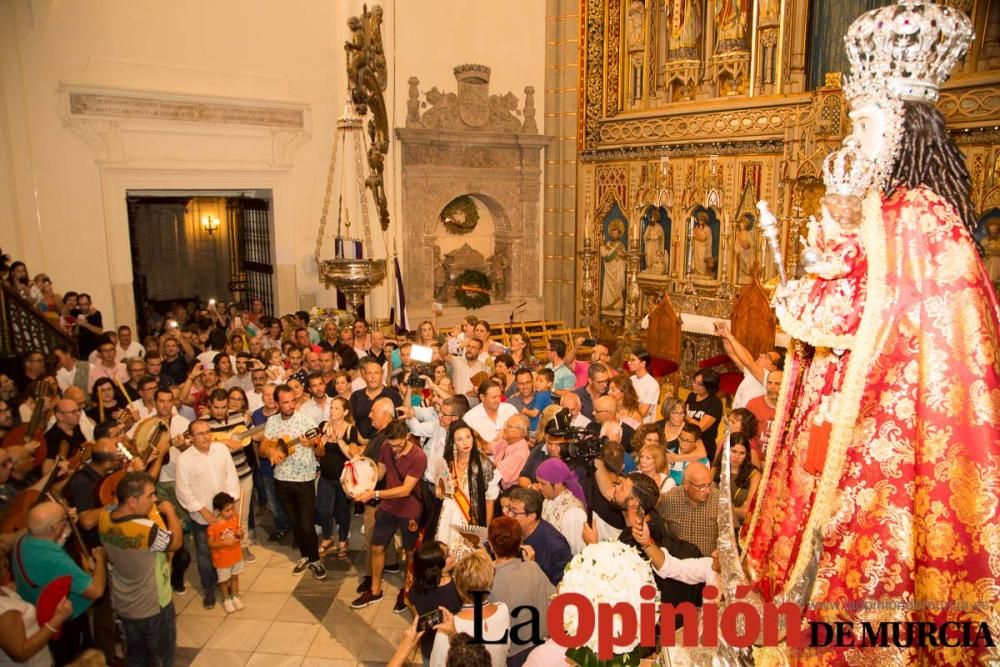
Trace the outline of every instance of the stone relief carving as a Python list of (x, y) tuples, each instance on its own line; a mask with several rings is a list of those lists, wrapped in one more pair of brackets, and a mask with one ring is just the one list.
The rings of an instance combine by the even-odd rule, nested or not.
[[(455, 67), (454, 72), (458, 86), (458, 93), (442, 92), (436, 87), (426, 92), (424, 104), (419, 103), (419, 79), (412, 77), (408, 80), (409, 88), (407, 127), (422, 127), (427, 129), (458, 130), (476, 129), (493, 132), (537, 134), (538, 130), (534, 118), (534, 87), (525, 87), (525, 117), (523, 121), (518, 117), (521, 113), (518, 98), (511, 92), (501, 95), (489, 95), (490, 68), (482, 65), (467, 64)], [(422, 115), (419, 110), (429, 105)]]

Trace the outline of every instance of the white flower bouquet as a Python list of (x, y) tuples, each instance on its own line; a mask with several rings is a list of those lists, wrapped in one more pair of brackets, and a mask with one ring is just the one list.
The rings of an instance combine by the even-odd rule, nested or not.
[[(623, 603), (634, 609), (637, 619), (641, 605), (658, 604), (659, 594), (652, 600), (644, 600), (639, 593), (645, 585), (657, 588), (649, 562), (643, 560), (635, 548), (618, 542), (605, 541), (589, 545), (569, 562), (559, 589), (559, 594), (576, 593), (587, 598), (592, 606), (595, 618), (600, 618), (598, 611), (602, 605), (617, 605)], [(602, 628), (596, 623), (589, 639), (579, 647), (567, 650), (567, 656), (581, 665), (638, 665), (640, 652), (638, 633), (625, 644), (621, 618), (615, 615), (610, 635), (617, 639), (613, 649), (615, 656), (610, 660), (597, 659)], [(566, 634), (575, 636), (581, 623), (577, 606), (569, 605), (564, 610), (563, 621)]]

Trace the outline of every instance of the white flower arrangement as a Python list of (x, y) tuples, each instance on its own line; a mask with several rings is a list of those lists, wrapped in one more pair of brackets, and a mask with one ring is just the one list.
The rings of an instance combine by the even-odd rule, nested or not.
[[(578, 593), (587, 597), (595, 609), (602, 604), (628, 603), (638, 612), (642, 604), (658, 603), (659, 593), (654, 601), (642, 600), (640, 590), (647, 585), (656, 587), (650, 564), (642, 558), (635, 548), (616, 541), (605, 541), (586, 546), (568, 565), (559, 588), (560, 593)], [(565, 629), (571, 636), (576, 634), (579, 620), (577, 610), (573, 605), (565, 609), (563, 620)], [(594, 632), (583, 647), (597, 653), (598, 629), (595, 625)], [(631, 644), (614, 648), (617, 654), (631, 653), (638, 645), (638, 636)], [(617, 637), (622, 634), (621, 620), (615, 616), (613, 634)]]

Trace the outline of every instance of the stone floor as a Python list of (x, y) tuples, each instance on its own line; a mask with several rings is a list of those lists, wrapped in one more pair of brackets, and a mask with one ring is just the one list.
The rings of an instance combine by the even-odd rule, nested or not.
[[(241, 596), (246, 605), (244, 610), (229, 614), (224, 611), (220, 600), (212, 610), (203, 609), (196, 566), (193, 562), (187, 573), (187, 593), (174, 599), (177, 610), (177, 656), (174, 664), (180, 667), (225, 667), (256, 666), (277, 667), (342, 667), (360, 665), (384, 665), (394, 653), (401, 633), (412, 621), (411, 613), (395, 614), (392, 609), (402, 578), (399, 574), (386, 574), (383, 601), (357, 611), (348, 606), (357, 595), (356, 587), (368, 566), (360, 535), (360, 520), (355, 519), (349, 560), (339, 560), (331, 555), (324, 560), (329, 576), (323, 581), (316, 580), (309, 571), (298, 577), (292, 575), (292, 569), (299, 553), (290, 547), (290, 535), (281, 546), (264, 541), (251, 547), (258, 560), (240, 575)], [(193, 554), (193, 547), (188, 539), (187, 549)]]

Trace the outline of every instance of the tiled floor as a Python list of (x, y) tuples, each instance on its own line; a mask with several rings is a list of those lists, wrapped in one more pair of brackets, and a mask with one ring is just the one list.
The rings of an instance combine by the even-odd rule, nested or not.
[[(177, 658), (174, 663), (180, 667), (342, 667), (360, 665), (384, 665), (392, 655), (402, 632), (412, 621), (411, 613), (394, 614), (392, 608), (403, 576), (399, 574), (386, 574), (383, 601), (358, 611), (350, 609), (360, 577), (367, 572), (366, 555), (360, 535), (360, 521), (355, 521), (349, 561), (342, 561), (330, 556), (325, 559), (328, 575), (325, 581), (317, 581), (308, 571), (299, 578), (290, 572), (299, 553), (290, 547), (290, 535), (281, 546), (266, 542), (266, 531), (259, 528), (261, 543), (251, 547), (258, 560), (240, 575), (240, 586), (246, 609), (227, 615), (219, 601), (212, 610), (203, 609), (196, 566), (193, 562), (187, 573), (188, 586), (186, 595), (174, 597), (177, 610)], [(189, 540), (186, 546), (193, 556), (193, 546)]]

